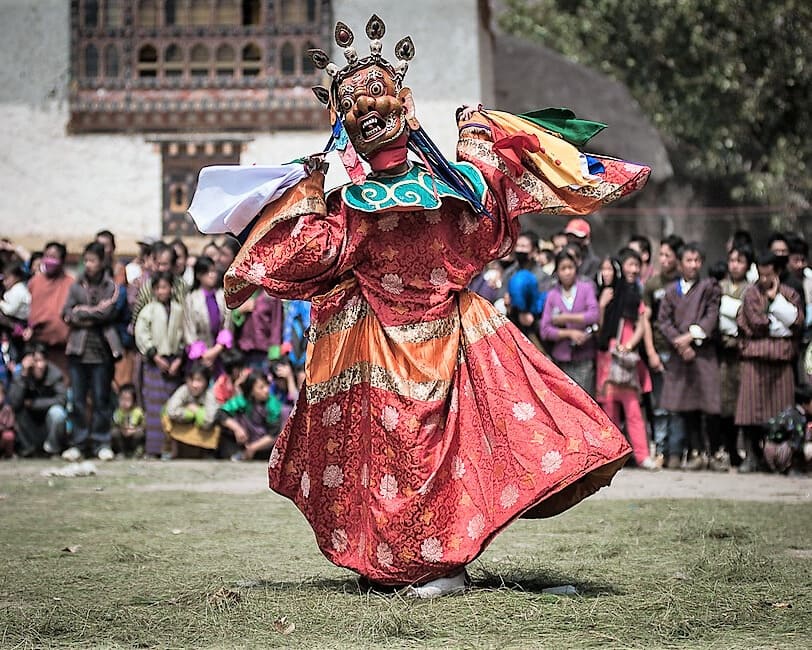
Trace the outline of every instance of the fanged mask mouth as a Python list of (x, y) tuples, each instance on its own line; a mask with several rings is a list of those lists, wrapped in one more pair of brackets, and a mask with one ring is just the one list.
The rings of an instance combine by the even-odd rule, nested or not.
[(370, 113), (359, 120), (358, 124), (361, 134), (365, 141), (369, 141), (373, 140), (385, 132), (386, 122), (376, 113)]

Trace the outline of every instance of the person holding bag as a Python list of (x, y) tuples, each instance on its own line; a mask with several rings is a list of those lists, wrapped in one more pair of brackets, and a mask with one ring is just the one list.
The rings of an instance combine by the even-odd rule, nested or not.
[(626, 424), (626, 432), (633, 449), (637, 466), (647, 470), (658, 469), (650, 455), (645, 425), (639, 400), (640, 392), (651, 392), (651, 380), (647, 369), (636, 350), (643, 337), (646, 316), (638, 281), (642, 262), (638, 253), (631, 248), (624, 248), (619, 252), (617, 260), (613, 260), (614, 276), (611, 283), (604, 283), (599, 299), (600, 323), (596, 369), (597, 401), (616, 425), (620, 423), (619, 406), (623, 408)]
[(727, 275), (719, 283), (722, 292), (719, 311), (719, 329), (717, 338), (717, 355), (719, 359), (720, 383), (720, 415), (717, 426), (710, 425), (708, 433), (711, 443), (711, 450), (714, 454), (711, 460), (711, 469), (726, 469), (731, 466), (737, 467), (741, 464), (742, 459), (737, 448), (738, 428), (735, 423), (735, 414), (741, 374), (739, 348), (739, 331), (736, 319), (741, 308), (743, 295), (750, 285), (746, 276), (753, 263), (754, 257), (751, 247), (736, 243), (727, 254)]
[(540, 327), (541, 339), (551, 344), (551, 356), (558, 366), (590, 395), (594, 395), (594, 363), (596, 348), (593, 332), (597, 330), (599, 310), (593, 282), (578, 279), (576, 260), (570, 252), (563, 250), (555, 257), (555, 274), (558, 282), (549, 292), (543, 310)]

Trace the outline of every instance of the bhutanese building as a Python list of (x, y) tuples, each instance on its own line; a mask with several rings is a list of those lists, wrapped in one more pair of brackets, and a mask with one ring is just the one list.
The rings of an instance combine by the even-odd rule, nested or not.
[[(460, 103), (497, 102), (508, 111), (536, 96), (546, 105), (554, 93), (545, 83), (545, 58), (536, 58), (536, 78), (518, 80), (500, 67), (517, 68), (517, 60), (508, 50), (515, 41), (494, 33), (490, 4), (485, 0), (413, 0), (399, 3), (359, 0), (0, 0), (0, 177), (4, 193), (0, 206), (0, 234), (36, 250), (48, 239), (64, 240), (73, 253), (104, 227), (117, 234), (120, 251), (134, 252), (135, 242), (145, 236), (170, 237), (195, 233), (186, 213), (201, 166), (217, 163), (280, 163), (323, 149), (329, 135), (326, 113), (309, 88), (325, 81), (305, 53), (311, 46), (331, 51), (333, 60), (344, 61), (332, 37), (335, 20), (345, 21), (355, 32), (359, 53), (367, 50), (364, 26), (372, 13), (378, 13), (388, 26), (383, 51), (390, 59), (397, 39), (411, 34), (417, 50), (405, 82), (413, 89), (420, 121), (449, 158), (454, 156), (454, 110)], [(611, 121), (588, 105), (597, 88), (592, 81), (580, 94), (588, 118)], [(649, 162), (662, 151), (636, 151), (612, 150), (615, 155)], [(346, 176), (336, 158), (327, 180), (330, 185), (346, 182)], [(631, 125), (628, 131), (612, 133), (628, 142), (644, 142)], [(521, 66), (533, 64), (522, 52)]]

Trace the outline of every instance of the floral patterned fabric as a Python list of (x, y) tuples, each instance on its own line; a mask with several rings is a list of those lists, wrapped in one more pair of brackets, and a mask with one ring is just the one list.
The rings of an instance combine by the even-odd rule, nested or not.
[[(487, 179), (486, 206), (493, 218), (476, 216), (465, 202), (445, 196), (438, 210), (397, 209), (368, 214), (347, 206), (336, 192), (324, 199), (322, 175), (315, 173), (265, 209), (226, 276), (226, 296), (232, 307), (260, 285), (274, 296), (312, 300), (305, 388), (269, 459), (269, 487), (294, 501), (313, 528), (321, 551), (333, 562), (384, 584), (404, 584), (430, 580), (453, 572), (477, 557), (500, 530), (518, 516), (547, 517), (565, 510), (610, 481), (631, 452), (624, 438), (590, 397), (533, 346), (487, 302), (464, 288), (485, 263), (510, 251), (517, 235), (519, 214), (542, 210), (531, 182), (522, 182), (489, 161), (466, 156)], [(638, 183), (645, 168), (636, 166), (625, 182)], [(619, 195), (624, 191), (617, 174), (610, 192)], [(597, 191), (598, 203), (607, 197)]]

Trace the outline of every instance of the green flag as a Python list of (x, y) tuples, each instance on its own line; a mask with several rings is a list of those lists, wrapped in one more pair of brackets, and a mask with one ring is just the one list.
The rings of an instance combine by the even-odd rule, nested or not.
[(519, 114), (520, 117), (543, 128), (558, 134), (562, 136), (564, 140), (576, 146), (583, 146), (608, 125), (600, 123), (576, 118), (575, 114), (572, 110), (565, 108), (548, 108)]

